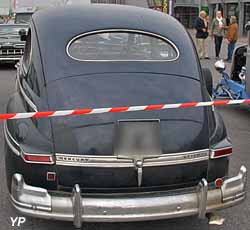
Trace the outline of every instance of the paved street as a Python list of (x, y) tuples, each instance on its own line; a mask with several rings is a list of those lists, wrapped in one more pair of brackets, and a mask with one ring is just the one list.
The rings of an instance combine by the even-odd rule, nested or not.
[[(225, 218), (225, 222), (223, 226), (208, 226), (207, 221), (205, 220), (197, 220), (196, 217), (162, 221), (131, 223), (101, 224), (84, 224), (83, 229), (100, 230), (98, 229), (107, 230), (105, 229), (134, 230), (140, 229), (149, 230), (165, 230), (169, 229), (174, 230), (206, 230), (208, 229), (213, 230), (217, 229), (226, 230), (246, 230), (250, 229), (250, 193), (247, 199), (242, 205), (220, 212), (221, 215)], [(250, 171), (250, 110), (248, 106), (242, 106), (221, 107), (219, 109), (224, 118), (228, 131), (233, 143), (234, 152), (231, 158), (230, 167), (230, 174), (233, 175), (237, 172), (243, 163)], [(0, 175), (2, 179), (0, 187), (0, 230), (9, 230), (14, 228), (11, 225), (10, 217), (14, 217), (19, 216), (11, 206), (8, 198), (6, 185), (5, 184), (4, 155), (3, 138), (3, 122), (0, 122), (0, 149)], [(0, 113), (4, 112), (8, 97), (13, 93), (14, 89), (15, 69), (9, 66), (0, 67)], [(37, 219), (27, 218), (26, 223), (20, 227), (17, 227), (13, 229), (29, 230), (33, 229), (38, 230), (64, 230), (73, 229), (72, 223), (68, 223), (42, 220)], [(202, 61), (202, 65), (210, 68), (213, 72), (214, 82), (217, 82), (219, 78), (213, 67), (214, 59), (207, 61)], [(209, 49), (210, 56), (213, 56), (213, 49)], [(250, 183), (248, 183), (247, 191), (250, 191)], [(224, 53), (225, 55), (225, 47), (223, 47)]]

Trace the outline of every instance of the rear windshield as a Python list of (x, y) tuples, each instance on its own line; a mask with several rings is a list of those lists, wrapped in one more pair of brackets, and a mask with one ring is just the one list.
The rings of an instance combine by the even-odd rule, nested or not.
[(68, 44), (67, 51), (68, 55), (72, 58), (79, 61), (173, 61), (177, 59), (179, 55), (178, 49), (172, 42), (165, 38), (157, 35), (145, 32), (125, 31), (106, 31), (104, 32), (98, 32), (85, 35), (81, 35), (75, 38)]

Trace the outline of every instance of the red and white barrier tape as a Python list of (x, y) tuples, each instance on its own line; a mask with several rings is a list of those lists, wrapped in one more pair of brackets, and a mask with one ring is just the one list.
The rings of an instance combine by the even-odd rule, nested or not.
[(198, 107), (213, 106), (229, 105), (240, 104), (250, 104), (250, 99), (245, 99), (243, 100), (223, 100), (204, 102), (192, 102), (173, 104), (161, 104), (155, 105), (133, 106), (118, 107), (110, 108), (92, 108), (94, 109), (89, 108), (72, 110), (50, 111), (38, 112), (18, 113), (4, 114), (0, 114), (0, 120), (18, 119), (31, 118), (57, 117), (61, 116), (84, 115), (94, 114), (109, 113), (125, 112), (140, 111), (144, 111), (161, 110), (165, 109), (186, 108)]

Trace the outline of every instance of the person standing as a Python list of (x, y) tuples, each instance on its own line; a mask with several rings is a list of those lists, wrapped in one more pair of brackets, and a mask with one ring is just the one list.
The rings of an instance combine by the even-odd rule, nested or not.
[(205, 52), (206, 56), (205, 54), (205, 59), (210, 59), (208, 55), (208, 45), (209, 47), (208, 43), (209, 31), (210, 24), (209, 26), (210, 18), (208, 14), (205, 19), (205, 26), (207, 29), (207, 38), (205, 40)]
[(237, 20), (236, 16), (231, 16), (230, 21), (230, 25), (226, 28), (227, 30), (226, 41), (228, 45), (228, 53), (226, 61), (231, 62), (233, 53), (235, 46), (236, 43), (238, 39), (238, 27)]
[(206, 47), (205, 40), (207, 39), (208, 35), (208, 23), (206, 19), (206, 13), (205, 11), (201, 11), (199, 16), (196, 20), (195, 26), (196, 30), (196, 42), (198, 54), (200, 59), (205, 58), (209, 59), (208, 58), (208, 55)]
[(221, 11), (217, 11), (216, 17), (213, 21), (211, 27), (211, 35), (213, 40), (214, 38), (215, 46), (216, 59), (219, 59), (219, 57), (221, 49), (223, 39), (225, 32), (226, 24), (226, 20), (222, 17), (222, 13)]

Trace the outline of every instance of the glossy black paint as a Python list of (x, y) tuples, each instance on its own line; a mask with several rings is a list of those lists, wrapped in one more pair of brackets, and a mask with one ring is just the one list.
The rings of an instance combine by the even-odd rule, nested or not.
[[(181, 24), (174, 19), (164, 14), (150, 10), (124, 6), (104, 6), (88, 6), (83, 9), (71, 8), (62, 8), (39, 12), (33, 15), (30, 30), (30, 39), (26, 44), (26, 54), (17, 73), (17, 77), (26, 93), (36, 106), (38, 111), (92, 107), (106, 107), (199, 101), (205, 101), (210, 100), (207, 92), (200, 65), (191, 39)], [(188, 109), (122, 113), (60, 118), (27, 119), (23, 120), (8, 120), (7, 125), (8, 129), (13, 138), (19, 143), (22, 150), (29, 153), (44, 154), (51, 154), (54, 158), (56, 153), (63, 153), (97, 155), (113, 155), (114, 125), (119, 119), (160, 119), (161, 148), (164, 154), (207, 149), (226, 138), (227, 134), (221, 117), (210, 108)], [(210, 182), (217, 178), (227, 175), (228, 165), (228, 158), (199, 162), (195, 163), (144, 169), (142, 187), (138, 188), (135, 168), (119, 169), (108, 169), (58, 166), (25, 163), (21, 158), (15, 155), (6, 143), (6, 167), (8, 186), (10, 188), (12, 174), (20, 172), (28, 184), (54, 190), (70, 190), (78, 182), (82, 188), (91, 191), (143, 191), (148, 189), (155, 190), (163, 188), (168, 189), (195, 185), (203, 178), (207, 178)], [(180, 51), (180, 57), (177, 61), (165, 63), (124, 62), (120, 63), (112, 62), (105, 63), (97, 62), (88, 62), (84, 63), (73, 60), (66, 55), (66, 47), (69, 41), (77, 35), (90, 31), (116, 28), (139, 30), (155, 33), (165, 37), (174, 42)], [(7, 113), (16, 112), (34, 111), (24, 98), (17, 83), (17, 92), (11, 97), (7, 106)], [(56, 172), (57, 177), (55, 182), (47, 182), (46, 177), (47, 171)], [(27, 58), (30, 41), (32, 45), (31, 58)]]
[[(52, 118), (51, 120), (54, 137), (55, 151), (61, 153), (93, 155), (114, 155), (113, 147), (115, 138), (114, 125), (117, 120), (132, 119), (160, 119), (160, 132), (162, 153), (172, 153), (199, 150), (208, 148), (208, 134), (207, 116), (204, 108), (192, 108), (184, 110), (142, 111), (126, 113), (118, 113), (95, 115), (82, 117)], [(203, 101), (199, 81), (185, 77), (154, 73), (105, 73), (101, 74), (88, 76), (81, 76), (64, 79), (48, 84), (47, 88), (49, 100), (49, 109), (54, 110), (80, 108), (91, 108), (117, 107), (127, 105), (140, 105), (166, 103), (177, 103), (183, 101)], [(68, 143), (62, 140), (67, 137)], [(188, 131), (189, 135), (185, 135)]]

